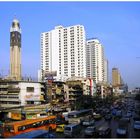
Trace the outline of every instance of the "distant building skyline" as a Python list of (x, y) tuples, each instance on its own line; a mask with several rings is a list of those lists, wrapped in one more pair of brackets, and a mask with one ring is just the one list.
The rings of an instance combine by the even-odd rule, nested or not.
[(121, 86), (122, 82), (122, 79), (118, 68), (112, 68), (112, 86), (117, 87)]

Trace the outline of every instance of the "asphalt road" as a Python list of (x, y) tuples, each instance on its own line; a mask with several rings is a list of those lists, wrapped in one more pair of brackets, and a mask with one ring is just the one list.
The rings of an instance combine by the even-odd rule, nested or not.
[[(101, 119), (101, 120), (95, 122), (95, 126), (98, 127), (103, 124), (105, 123), (109, 123), (108, 124), (112, 130), (111, 137), (112, 138), (117, 138), (116, 131), (116, 130), (118, 126), (118, 120), (112, 119), (113, 120), (109, 122), (104, 120), (105, 119)], [(128, 133), (127, 138), (140, 138), (140, 131), (134, 131), (133, 126), (133, 122), (134, 122), (132, 118), (131, 117), (131, 121), (128, 125)], [(85, 138), (84, 133), (85, 127), (81, 126), (81, 131), (78, 135), (77, 133), (77, 138)], [(59, 138), (64, 138), (64, 134), (62, 133), (55, 133), (56, 137)]]
[[(111, 133), (111, 138), (117, 138), (116, 131), (118, 127), (118, 123), (119, 119), (113, 119), (113, 117), (111, 121), (105, 121), (103, 117), (101, 120), (95, 122), (95, 126), (98, 127), (106, 123), (109, 125), (112, 130)], [(133, 124), (134, 122), (132, 117), (131, 120), (129, 124), (128, 125), (128, 133), (127, 138), (140, 138), (140, 131), (135, 131), (133, 128)], [(77, 138), (85, 138), (84, 133), (85, 127), (81, 126), (81, 131), (78, 135), (77, 133)], [(57, 138), (64, 138), (64, 134), (62, 133), (55, 133)]]
[[(95, 122), (95, 124), (96, 128), (97, 128), (105, 123), (109, 123), (108, 124), (110, 127), (112, 131), (111, 132), (111, 138), (118, 138), (116, 134), (116, 129), (117, 131), (119, 119), (114, 119), (113, 117), (111, 121), (107, 121), (103, 118), (100, 120)], [(128, 133), (126, 138), (140, 138), (140, 131), (137, 131), (133, 129), (133, 127), (134, 121), (132, 116), (131, 119), (129, 123), (128, 124)], [(85, 127), (81, 126), (81, 131), (78, 135), (77, 133), (77, 138), (85, 138), (84, 133)], [(57, 138), (64, 138), (64, 134), (62, 133), (55, 133)], [(126, 110), (122, 110), (123, 115), (126, 114), (127, 110), (126, 108)], [(134, 116), (134, 111), (132, 113)], [(129, 99), (127, 102), (129, 103)]]

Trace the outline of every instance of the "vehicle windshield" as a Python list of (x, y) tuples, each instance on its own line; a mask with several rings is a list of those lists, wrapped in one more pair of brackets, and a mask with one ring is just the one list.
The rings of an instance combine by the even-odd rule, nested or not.
[(66, 127), (65, 130), (71, 131), (71, 128), (70, 127)]
[(140, 121), (136, 121), (135, 124), (140, 125)]
[(62, 126), (57, 126), (57, 128), (62, 128)]
[(87, 128), (86, 130), (90, 131), (94, 131), (94, 128)]
[(14, 127), (9, 125), (10, 126), (6, 125), (5, 127), (5, 131), (12, 132), (14, 132)]
[(122, 130), (126, 130), (125, 126), (121, 126), (117, 129)]
[(68, 115), (68, 118), (77, 118), (77, 116), (75, 115)]
[(89, 122), (91, 120), (87, 119), (85, 120), (83, 121), (85, 122)]

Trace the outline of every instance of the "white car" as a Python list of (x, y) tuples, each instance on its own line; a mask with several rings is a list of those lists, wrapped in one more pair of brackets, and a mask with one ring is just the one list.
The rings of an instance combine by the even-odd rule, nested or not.
[(90, 126), (86, 128), (84, 132), (85, 134), (85, 136), (92, 136), (96, 135), (96, 127), (94, 126)]
[(133, 126), (135, 130), (140, 130), (140, 121), (134, 121), (134, 126)]
[(117, 135), (122, 136), (126, 136), (127, 134), (127, 129), (125, 128), (117, 128)]
[(95, 121), (93, 120), (87, 120), (83, 121), (82, 125), (83, 123), (83, 126), (89, 126), (94, 125)]

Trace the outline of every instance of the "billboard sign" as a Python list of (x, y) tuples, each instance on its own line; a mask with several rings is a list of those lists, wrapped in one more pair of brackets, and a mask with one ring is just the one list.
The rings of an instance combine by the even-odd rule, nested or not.
[(56, 76), (57, 76), (57, 71), (51, 71), (49, 72), (45, 72), (45, 78), (48, 80), (53, 80), (53, 77)]
[(25, 99), (28, 101), (34, 100), (32, 101), (36, 100), (40, 100), (41, 98), (40, 94), (35, 94), (29, 93), (31, 94), (27, 93), (29, 94), (25, 95)]

